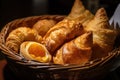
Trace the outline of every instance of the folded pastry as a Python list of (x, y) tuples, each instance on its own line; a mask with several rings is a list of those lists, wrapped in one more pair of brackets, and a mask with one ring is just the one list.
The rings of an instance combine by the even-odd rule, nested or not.
[(65, 19), (63, 20), (58, 23), (53, 27), (49, 30), (43, 38), (43, 44), (45, 44), (45, 45), (52, 55), (53, 54), (54, 54), (55, 51), (63, 44), (67, 41), (68, 41), (76, 37), (77, 36), (81, 35), (83, 32), (83, 26), (79, 23), (77, 23), (73, 20), (69, 20)]
[(38, 33), (39, 35), (44, 36), (49, 29), (54, 26), (57, 22), (54, 20), (48, 19), (50, 20), (46, 19), (42, 19), (44, 20), (40, 20), (33, 25), (33, 29), (35, 29)]
[(51, 56), (47, 50), (45, 46), (37, 42), (29, 41), (25, 41), (27, 42), (23, 42), (20, 46), (20, 54), (24, 56), (25, 58), (29, 60), (33, 60), (41, 62), (47, 63), (51, 61)]
[(86, 9), (85, 8), (81, 1), (82, 0), (75, 0), (73, 5), (71, 11), (67, 17), (68, 18), (73, 19), (77, 18), (82, 14), (84, 13)]
[(8, 48), (16, 53), (18, 53), (20, 44), (24, 41), (32, 40), (33, 41), (41, 42), (42, 41), (42, 37), (38, 35), (38, 33), (34, 30), (27, 27), (20, 27), (16, 29), (12, 31), (11, 31), (6, 39), (6, 45)]
[[(110, 28), (109, 22), (108, 22), (109, 20), (108, 20), (108, 16), (107, 16), (106, 10), (103, 8), (98, 9), (94, 17), (94, 19), (91, 20), (87, 26), (87, 28), (85, 28), (89, 30), (89, 29), (92, 29), (95, 30), (95, 29), (101, 28), (101, 29), (107, 29)], [(94, 29), (94, 28), (96, 28)]]
[(78, 22), (82, 23), (83, 26), (86, 26), (89, 21), (91, 21), (92, 18), (93, 20), (94, 15), (88, 10), (85, 8), (81, 1), (82, 0), (75, 0), (74, 5), (72, 7), (71, 11), (67, 17), (65, 18), (75, 20)]
[(92, 32), (87, 32), (85, 33), (71, 41), (66, 43), (58, 50), (57, 51), (56, 55), (53, 57), (53, 60), (55, 64), (78, 64), (82, 65), (86, 63), (90, 60), (92, 52), (92, 47), (93, 43), (92, 36)]
[(93, 44), (94, 42), (93, 51), (93, 59), (106, 56), (108, 53), (109, 52), (113, 49), (114, 42), (116, 38), (117, 35), (116, 30), (110, 29), (110, 24), (109, 26), (108, 18), (106, 12), (104, 8), (100, 8), (96, 13), (94, 19), (90, 21), (85, 29), (87, 31), (93, 31)]

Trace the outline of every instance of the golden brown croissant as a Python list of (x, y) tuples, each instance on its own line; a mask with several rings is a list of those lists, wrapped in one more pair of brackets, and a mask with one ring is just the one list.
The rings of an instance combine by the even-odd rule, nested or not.
[(87, 32), (85, 33), (71, 41), (66, 43), (58, 50), (57, 51), (56, 55), (53, 57), (53, 60), (55, 64), (80, 64), (81, 65), (86, 63), (90, 60), (92, 52), (93, 39), (92, 38), (92, 32)]
[(48, 51), (45, 46), (37, 42), (31, 41), (27, 41), (23, 42), (20, 46), (20, 54), (24, 56), (25, 58), (29, 60), (33, 60), (41, 62), (46, 62), (44, 63), (49, 62), (51, 61), (51, 56), (49, 52)]
[(49, 29), (54, 26), (57, 22), (55, 20), (51, 20), (45, 19), (44, 20), (40, 20), (33, 25), (33, 29), (35, 29), (38, 33), (39, 35), (44, 36)]
[(94, 16), (89, 10), (85, 9), (84, 5), (82, 4), (81, 0), (75, 0), (75, 1), (70, 13), (69, 14), (66, 18), (69, 19), (76, 20), (78, 22), (82, 23), (83, 26), (86, 26), (89, 21), (91, 21), (91, 20)]
[(18, 53), (19, 48), (20, 44), (24, 41), (32, 40), (33, 41), (41, 42), (42, 41), (42, 37), (38, 35), (38, 33), (34, 30), (27, 27), (20, 27), (16, 29), (9, 33), (9, 34), (6, 40), (6, 46), (10, 49), (14, 51), (16, 53)]
[(76, 37), (77, 36), (81, 35), (83, 32), (83, 26), (79, 23), (74, 22), (76, 21), (64, 19), (65, 20), (61, 21), (58, 23), (53, 27), (49, 30), (43, 38), (43, 42), (47, 48), (50, 52), (51, 54), (55, 54), (54, 53), (56, 50), (57, 49), (65, 42)]
[(106, 12), (104, 8), (100, 8), (96, 13), (94, 19), (90, 21), (85, 29), (87, 31), (93, 31), (93, 44), (94, 42), (93, 51), (93, 59), (96, 58), (103, 57), (107, 55), (109, 51), (110, 52), (113, 48), (113, 45), (117, 34), (115, 30), (110, 29), (110, 24), (109, 26), (108, 18)]

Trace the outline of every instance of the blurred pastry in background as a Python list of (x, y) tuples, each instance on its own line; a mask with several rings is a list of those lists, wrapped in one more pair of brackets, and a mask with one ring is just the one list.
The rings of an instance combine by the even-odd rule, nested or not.
[(40, 20), (33, 25), (33, 29), (35, 29), (38, 33), (39, 35), (44, 36), (50, 28), (54, 26), (57, 22), (55, 20), (43, 19), (44, 20)]
[(73, 5), (71, 11), (66, 18), (72, 20), (74, 20), (81, 23), (84, 27), (85, 26), (89, 23), (88, 22), (92, 20), (94, 16), (90, 11), (85, 8), (81, 0), (75, 0)]

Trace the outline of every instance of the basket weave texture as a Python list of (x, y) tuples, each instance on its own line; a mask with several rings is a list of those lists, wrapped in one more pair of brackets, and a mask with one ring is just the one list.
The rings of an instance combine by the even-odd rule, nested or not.
[(47, 19), (52, 19), (58, 21), (58, 22), (65, 18), (63, 17), (65, 16), (57, 15), (44, 15), (40, 16), (34, 16), (25, 18), (17, 19), (13, 21), (12, 21), (5, 25), (1, 31), (0, 36), (0, 48), (2, 52), (5, 56), (8, 62), (9, 67), (15, 74), (20, 80), (64, 80), (96, 80), (100, 79), (106, 75), (108, 73), (113, 70), (114, 70), (119, 67), (120, 57), (120, 50), (119, 46), (120, 46), (117, 42), (119, 41), (119, 36), (116, 41), (117, 45), (115, 43), (115, 49), (111, 52), (106, 57), (99, 59), (91, 61), (83, 66), (79, 65), (68, 65), (62, 66), (64, 65), (58, 65), (51, 63), (41, 63), (33, 61), (29, 61), (25, 59), (21, 55), (17, 54), (15, 54), (11, 51), (5, 46), (5, 40), (9, 33), (14, 29), (19, 27), (24, 26), (32, 27), (38, 20)]

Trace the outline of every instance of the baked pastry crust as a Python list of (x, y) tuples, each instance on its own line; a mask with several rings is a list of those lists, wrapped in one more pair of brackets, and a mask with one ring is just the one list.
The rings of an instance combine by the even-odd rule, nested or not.
[(90, 60), (92, 52), (92, 47), (93, 43), (92, 38), (92, 32), (87, 32), (85, 33), (71, 41), (66, 43), (58, 50), (57, 51), (56, 55), (53, 57), (53, 60), (55, 64), (64, 64), (62, 65), (67, 64), (78, 64), (82, 65), (86, 63)]
[(72, 20), (74, 20), (81, 23), (83, 26), (86, 26), (89, 22), (90, 21), (92, 20), (94, 16), (90, 11), (86, 9), (82, 3), (82, 1), (80, 0), (75, 0), (74, 5), (72, 7), (71, 11), (66, 18)]
[(61, 48), (59, 47), (65, 43), (65, 42), (75, 38), (76, 37), (82, 34), (84, 30), (83, 31), (83, 26), (79, 23), (77, 23), (73, 20), (69, 20), (65, 19), (63, 20), (58, 23), (53, 27), (49, 30), (43, 38), (43, 45), (44, 43), (50, 53), (53, 54), (54, 54), (55, 51), (59, 48)]
[(34, 41), (41, 42), (42, 41), (42, 37), (38, 35), (38, 33), (34, 30), (30, 28), (26, 27), (20, 27), (16, 29), (11, 31), (6, 39), (6, 46), (11, 50), (16, 53), (19, 53), (20, 44), (25, 41)]
[(31, 41), (27, 41), (23, 42), (20, 46), (20, 54), (24, 56), (25, 58), (29, 60), (33, 60), (41, 62), (48, 63), (50, 62), (52, 58), (50, 54), (44, 45), (41, 44), (37, 42)]
[(116, 30), (112, 29), (110, 29), (110, 24), (109, 26), (108, 18), (106, 12), (104, 8), (100, 8), (100, 10), (99, 8), (95, 15), (94, 19), (90, 21), (85, 29), (87, 31), (93, 31), (93, 45), (94, 43), (93, 50), (93, 59), (98, 58), (100, 58), (108, 55), (108, 51), (109, 53), (113, 48), (114, 42), (116, 38), (117, 34)]
[(55, 20), (49, 19), (42, 19), (44, 20), (40, 20), (33, 25), (33, 29), (35, 29), (38, 33), (40, 35), (43, 37), (51, 27), (53, 27), (57, 22)]

